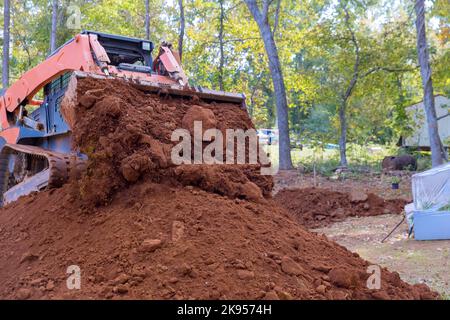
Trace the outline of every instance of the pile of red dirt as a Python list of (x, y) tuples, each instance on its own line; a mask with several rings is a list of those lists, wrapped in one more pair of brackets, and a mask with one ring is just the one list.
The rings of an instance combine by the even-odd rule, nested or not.
[(348, 193), (343, 193), (325, 189), (313, 188), (302, 188), (298, 189), (284, 189), (277, 193), (274, 198), (278, 204), (288, 210), (299, 223), (309, 228), (317, 228), (325, 226), (335, 222), (340, 221), (352, 216), (372, 216), (384, 214), (400, 214), (408, 202), (403, 199), (392, 199), (386, 200), (374, 194), (355, 191)]
[[(73, 299), (83, 298), (118, 299), (419, 299), (437, 298), (436, 294), (423, 284), (411, 285), (402, 281), (397, 273), (381, 268), (381, 290), (367, 288), (369, 262), (324, 237), (311, 233), (291, 219), (290, 214), (270, 199), (271, 179), (259, 176), (254, 169), (240, 166), (173, 166), (162, 161), (171, 128), (177, 125), (192, 101), (148, 95), (126, 84), (111, 82), (81, 82), (80, 96), (93, 97), (93, 89), (102, 91), (95, 91), (96, 98), (84, 98), (86, 105), (80, 112), (74, 131), (76, 145), (90, 156), (87, 174), (78, 182), (24, 197), (0, 210), (0, 298), (13, 299)], [(196, 104), (213, 111), (215, 116), (233, 127), (252, 126), (248, 116), (236, 106), (220, 111), (197, 100)], [(75, 275), (65, 273), (73, 264), (80, 268), (81, 289), (68, 289), (67, 284)], [(121, 121), (114, 120), (106, 111), (106, 102)], [(111, 102), (120, 98), (120, 110)], [(147, 160), (136, 160), (137, 155), (147, 155)], [(122, 114), (123, 104), (133, 107)], [(99, 113), (91, 112), (91, 108), (98, 108)]]
[[(366, 282), (369, 275), (366, 271), (370, 263), (325, 237), (310, 233), (292, 220), (288, 214), (271, 200), (263, 203), (225, 197), (188, 186), (179, 188), (145, 181), (118, 192), (110, 204), (87, 211), (80, 208), (67, 193), (68, 186), (24, 198), (7, 208), (0, 210), (0, 250), (3, 254), (0, 258), (0, 298), (40, 298), (65, 299), (74, 298), (203, 299), (416, 299), (437, 297), (426, 285), (410, 285), (402, 281), (397, 273), (382, 269), (381, 290), (367, 289)], [(81, 270), (81, 290), (68, 290), (66, 284), (68, 278), (67, 267), (77, 265)]]

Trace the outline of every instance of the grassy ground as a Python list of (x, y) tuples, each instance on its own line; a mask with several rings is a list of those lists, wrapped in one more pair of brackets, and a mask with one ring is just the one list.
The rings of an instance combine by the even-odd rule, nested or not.
[[(347, 151), (348, 167), (349, 171), (348, 175), (350, 176), (368, 172), (377, 173), (381, 173), (381, 162), (385, 156), (402, 154), (402, 152), (397, 146), (372, 145), (362, 146), (354, 144), (349, 144)], [(303, 172), (308, 173), (315, 171), (322, 176), (333, 176), (335, 169), (340, 166), (339, 149), (326, 149), (305, 147), (301, 150), (297, 148), (291, 150), (291, 155), (294, 166), (302, 170)], [(414, 154), (418, 160), (418, 171), (422, 171), (428, 169), (430, 165), (429, 155), (425, 154)], [(278, 145), (266, 146), (272, 162), (278, 164)]]
[[(331, 175), (335, 169), (339, 166), (340, 162), (339, 153), (339, 149), (327, 149), (309, 148), (305, 147), (303, 150), (295, 149), (293, 150), (292, 155), (293, 161), (296, 166), (302, 165), (306, 172), (312, 172), (315, 166), (317, 172), (323, 175)], [(369, 171), (367, 170), (378, 172), (381, 170), (381, 160), (386, 156), (393, 153), (394, 151), (388, 148), (379, 146), (361, 146), (350, 144), (347, 151), (350, 172)]]

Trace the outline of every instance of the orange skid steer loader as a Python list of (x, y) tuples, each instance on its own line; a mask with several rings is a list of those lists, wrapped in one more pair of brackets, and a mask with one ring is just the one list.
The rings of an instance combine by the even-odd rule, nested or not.
[[(147, 92), (162, 92), (173, 95), (195, 97), (210, 101), (222, 101), (240, 104), (245, 108), (245, 95), (236, 94), (189, 86), (188, 80), (182, 68), (177, 54), (172, 49), (170, 44), (162, 43), (156, 56), (152, 59), (154, 46), (151, 41), (88, 31), (83, 31), (58, 49), (44, 61), (24, 74), (14, 83), (0, 94), (0, 206), (9, 203), (24, 195), (47, 188), (58, 187), (65, 183), (71, 173), (84, 170), (86, 157), (71, 148), (71, 124), (61, 107), (62, 100), (76, 106), (76, 93), (77, 79), (88, 77), (103, 79), (120, 79), (134, 83)], [(43, 92), (43, 100), (35, 100), (38, 92)]]

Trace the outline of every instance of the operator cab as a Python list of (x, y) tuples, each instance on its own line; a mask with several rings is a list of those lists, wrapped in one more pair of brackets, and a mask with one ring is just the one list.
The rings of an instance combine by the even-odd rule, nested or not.
[(99, 42), (105, 50), (111, 62), (110, 64), (117, 67), (118, 69), (136, 72), (148, 73), (152, 73), (152, 52), (154, 48), (154, 43), (148, 40), (133, 38), (117, 35), (113, 35), (105, 33), (89, 31), (83, 31), (82, 34), (92, 34), (96, 35)]

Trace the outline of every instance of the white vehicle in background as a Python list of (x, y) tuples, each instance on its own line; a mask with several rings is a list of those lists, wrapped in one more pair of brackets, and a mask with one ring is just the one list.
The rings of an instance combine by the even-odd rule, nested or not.
[(278, 143), (279, 136), (278, 129), (258, 129), (257, 132), (258, 138), (260, 143), (262, 144), (273, 145)]

